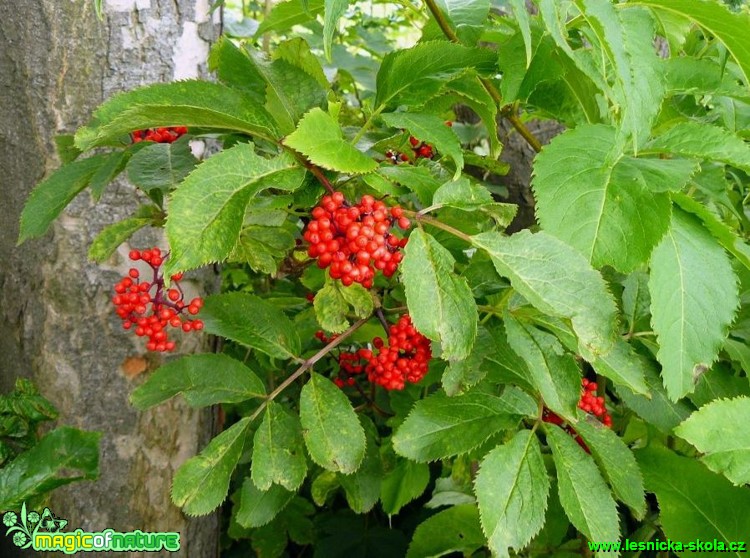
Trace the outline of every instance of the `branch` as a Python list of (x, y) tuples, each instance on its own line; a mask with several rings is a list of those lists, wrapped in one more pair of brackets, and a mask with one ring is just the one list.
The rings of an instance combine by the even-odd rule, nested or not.
[(343, 333), (334, 339), (314, 355), (302, 363), (300, 367), (267, 396), (263, 402), (250, 417), (250, 423), (261, 414), (267, 405), (300, 377), (317, 362), (352, 334), (369, 320), (369, 317), (359, 320)]
[(430, 225), (443, 230), (469, 243), (473, 243), (470, 236), (455, 228), (436, 219), (420, 213), (404, 209), (402, 213), (406, 216), (412, 217), (417, 221)]
[[(541, 150), (541, 143), (518, 118), (512, 111), (504, 110), (501, 113), (537, 153)], [(453, 43), (460, 44), (460, 40), (435, 2), (435, 0), (425, 0), (425, 3), (445, 36)], [(503, 103), (501, 94), (490, 80), (486, 78), (480, 78), (480, 81), (494, 101), (499, 109), (501, 108)]]

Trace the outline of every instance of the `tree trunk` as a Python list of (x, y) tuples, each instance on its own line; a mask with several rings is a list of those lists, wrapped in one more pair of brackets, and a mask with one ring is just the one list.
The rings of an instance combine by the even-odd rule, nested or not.
[[(121, 330), (110, 301), (113, 284), (127, 272), (126, 246), (101, 267), (87, 261), (87, 247), (101, 229), (134, 211), (136, 192), (122, 181), (110, 187), (96, 207), (85, 192), (59, 218), (46, 238), (15, 247), (20, 212), (31, 188), (60, 164), (54, 150), (53, 135), (72, 132), (87, 120), (95, 107), (114, 93), (148, 83), (203, 76), (209, 43), (218, 35), (218, 21), (208, 15), (209, 0), (104, 0), (104, 21), (96, 20), (93, 0), (25, 0), (0, 2), (0, 172), (0, 356), (0, 391), (10, 391), (17, 376), (30, 377), (60, 411), (60, 423), (102, 432), (99, 481), (74, 484), (53, 493), (51, 511), (69, 521), (68, 529), (105, 530), (180, 531), (182, 546), (179, 556), (206, 557), (217, 555), (218, 518), (187, 519), (170, 501), (170, 487), (175, 468), (204, 447), (212, 433), (212, 415), (175, 402), (139, 414), (128, 404), (128, 395), (141, 380), (140, 369), (158, 367), (161, 357), (146, 356), (142, 340)], [(160, 240), (158, 231), (141, 232), (132, 245), (145, 248)], [(195, 349), (186, 339), (182, 350)]]

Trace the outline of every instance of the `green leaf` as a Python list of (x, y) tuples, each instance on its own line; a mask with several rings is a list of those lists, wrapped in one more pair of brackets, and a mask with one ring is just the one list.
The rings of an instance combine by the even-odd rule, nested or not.
[(592, 359), (590, 363), (597, 373), (614, 381), (617, 385), (626, 387), (633, 392), (645, 395), (650, 392), (645, 380), (645, 366), (642, 359), (637, 357), (631, 346), (623, 340), (617, 340), (609, 353)]
[(490, 5), (489, 0), (436, 0), (436, 4), (445, 15), (451, 27), (455, 30), (456, 34), (462, 43), (475, 44), (481, 35), (485, 21), (489, 13)]
[(681, 193), (675, 193), (671, 195), (673, 200), (682, 209), (698, 217), (702, 221), (704, 225), (717, 241), (741, 263), (750, 270), (750, 246), (740, 238), (730, 226), (725, 223), (714, 213), (701, 203), (686, 195)]
[(612, 66), (616, 84), (612, 91), (613, 97), (620, 111), (621, 131), (632, 138), (634, 151), (638, 152), (638, 147), (649, 135), (653, 121), (657, 115), (665, 90), (663, 71), (653, 43), (655, 36), (654, 22), (650, 13), (643, 9), (617, 10), (613, 4), (596, 0), (575, 0), (576, 4), (589, 24), (603, 52)]
[(678, 0), (636, 0), (631, 4), (639, 4), (652, 7), (659, 12), (663, 11), (671, 15), (677, 15), (689, 19), (702, 27), (717, 39), (722, 42), (738, 63), (745, 78), (745, 84), (750, 86), (750, 45), (745, 39), (747, 30), (750, 26), (750, 14), (744, 11), (730, 12), (722, 3), (706, 0), (697, 0), (689, 2)]
[(556, 413), (575, 422), (575, 409), (580, 396), (581, 373), (573, 355), (566, 353), (561, 345), (555, 337), (532, 326), (524, 324), (506, 314), (504, 318), (504, 322), (508, 342), (513, 351), (525, 361), (530, 375), (529, 379), (541, 395), (546, 405)]
[(265, 81), (246, 51), (238, 47), (227, 36), (222, 35), (212, 47), (208, 59), (209, 70), (215, 73), (220, 81), (234, 88), (242, 90), (258, 104), (265, 104)]
[(307, 473), (307, 463), (305, 455), (302, 431), (299, 419), (285, 410), (283, 406), (271, 400), (267, 406), (263, 420), (255, 434), (253, 447), (252, 468), (251, 472), (253, 482), (260, 490), (268, 490), (273, 483), (279, 484), (289, 490), (296, 490), (303, 482)]
[(487, 131), (490, 148), (490, 156), (486, 158), (480, 157), (472, 152), (464, 153), (466, 164), (482, 166), (493, 173), (503, 175), (508, 173), (508, 164), (497, 160), (502, 149), (501, 143), (498, 137), (497, 117), (498, 109), (497, 104), (492, 98), (474, 70), (469, 70), (451, 81), (446, 85), (447, 89), (459, 96), (462, 103), (471, 107), (482, 120)]
[(184, 139), (173, 143), (155, 143), (144, 147), (134, 154), (128, 163), (127, 168), (128, 177), (131, 182), (143, 190), (160, 189), (166, 191), (173, 189), (195, 168), (197, 162), (190, 149), (189, 143)]
[(133, 154), (139, 148), (135, 147), (130, 149), (118, 150), (111, 152), (99, 168), (93, 175), (89, 184), (91, 196), (94, 201), (99, 201), (105, 189), (123, 170)]
[(100, 166), (106, 162), (108, 154), (102, 154), (83, 159), (77, 160), (62, 166), (34, 188), (27, 199), (20, 217), (20, 223), (19, 244), (31, 238), (40, 237), (46, 233), (50, 225), (60, 214), (63, 210), (87, 185)]
[(57, 154), (62, 164), (67, 164), (76, 160), (83, 152), (76, 147), (75, 148), (74, 137), (72, 134), (60, 134), (53, 137)]
[(314, 20), (316, 16), (324, 12), (324, 0), (289, 0), (281, 3), (274, 6), (269, 14), (264, 17), (254, 36), (258, 37), (269, 32), (282, 33), (291, 29), (294, 25), (304, 24)]
[(699, 376), (709, 369), (724, 341), (738, 305), (737, 279), (727, 255), (706, 230), (690, 215), (675, 208), (670, 229), (652, 254), (649, 287), (652, 303), (652, 324), (659, 343), (657, 358), (662, 365), (662, 377), (669, 397), (674, 401), (693, 391)]
[(318, 82), (322, 87), (326, 88), (331, 87), (325, 75), (320, 62), (316, 56), (311, 52), (310, 47), (303, 37), (296, 37), (278, 44), (272, 53), (273, 59), (280, 59), (304, 71)]
[(425, 206), (431, 205), (431, 201), (434, 193), (440, 186), (441, 182), (431, 174), (429, 170), (424, 166), (388, 165), (378, 169), (378, 173), (388, 179), (407, 188), (415, 193), (420, 202)]
[[(560, 501), (571, 523), (591, 541), (618, 541), (620, 537), (619, 522), (615, 503), (594, 461), (573, 439), (570, 435), (557, 426), (545, 425), (548, 443), (551, 447), (556, 468)], [(616, 556), (617, 553), (597, 552), (597, 556)]]
[(171, 493), (173, 502), (188, 515), (206, 515), (218, 507), (225, 499), (227, 495), (231, 476), (241, 456), (250, 422), (250, 417), (245, 417), (214, 438), (199, 455), (191, 458), (181, 465), (175, 474)]
[(467, 358), (471, 352), (477, 331), (478, 314), (473, 296), (465, 278), (457, 276), (454, 271), (455, 260), (448, 250), (439, 243), (431, 236), (420, 229), (415, 229), (410, 235), (404, 252), (405, 256), (401, 266), (401, 274), (411, 318), (416, 328), (425, 336), (441, 343), (443, 358), (447, 360), (459, 360)]
[(503, 558), (509, 558), (508, 547), (520, 552), (539, 531), (544, 523), (550, 484), (537, 438), (530, 430), (521, 430), (506, 444), (497, 446), (482, 460), (475, 484), (482, 526), (493, 554)]
[(510, 4), (515, 20), (519, 27), (520, 32), (523, 38), (525, 48), (526, 60), (526, 69), (530, 66), (532, 58), (532, 41), (530, 25), (530, 16), (524, 0), (510, 0)]
[(44, 435), (31, 449), (21, 453), (9, 463), (0, 468), (0, 509), (4, 510), (19, 509), (24, 502), (43, 495), (57, 487), (81, 480), (89, 480), (97, 478), (99, 473), (99, 441), (102, 433), (83, 431), (66, 426), (61, 426)]
[(127, 241), (133, 234), (144, 227), (153, 224), (153, 217), (145, 217), (133, 216), (106, 227), (100, 232), (90, 246), (88, 253), (88, 258), (93, 261), (100, 263), (109, 258), (123, 242)]
[(243, 228), (240, 234), (239, 240), (232, 253), (232, 259), (244, 261), (255, 271), (265, 274), (276, 274), (279, 264), (295, 246), (295, 239), (293, 233), (283, 227), (250, 225)]
[(207, 297), (201, 315), (208, 333), (228, 338), (241, 344), (258, 350), (272, 357), (286, 360), (295, 358), (301, 351), (300, 339), (294, 325), (279, 308), (254, 295), (243, 293), (229, 293)]
[(303, 70), (281, 59), (276, 59), (270, 62), (265, 61), (259, 52), (251, 51), (250, 58), (256, 69), (266, 83), (265, 98), (265, 108), (274, 117), (282, 134), (287, 134), (293, 131), (297, 123), (307, 111), (314, 107), (320, 107), (324, 105), (326, 97), (324, 89), (316, 80)]
[(295, 131), (284, 139), (284, 143), (305, 155), (314, 164), (330, 170), (358, 174), (371, 172), (377, 168), (377, 163), (357, 149), (344, 139), (341, 129), (337, 121), (330, 115), (324, 112), (319, 108), (314, 108), (303, 117)]
[(470, 182), (467, 178), (463, 177), (456, 180), (447, 182), (438, 188), (433, 197), (433, 206), (448, 206), (467, 211), (473, 211), (479, 209), (494, 202), (491, 193), (485, 187)]
[(638, 519), (642, 519), (646, 512), (646, 503), (642, 476), (634, 456), (631, 451), (619, 436), (609, 428), (603, 426), (579, 410), (579, 420), (575, 427), (577, 432), (585, 442), (604, 476), (611, 487), (617, 499), (626, 504)]
[(272, 485), (270, 489), (262, 491), (255, 486), (251, 478), (247, 477), (242, 484), (239, 503), (234, 514), (238, 524), (246, 528), (255, 528), (265, 525), (275, 518), (292, 500), (296, 494), (278, 485)]
[(678, 123), (662, 134), (654, 138), (646, 147), (644, 151), (651, 153), (662, 153), (707, 160), (713, 160), (732, 165), (746, 171), (750, 171), (750, 146), (738, 136), (724, 128), (693, 121), (687, 121)]
[(349, 4), (348, 0), (325, 0), (324, 20), (323, 29), (323, 39), (324, 53), (327, 60), (331, 63), (331, 46), (334, 33), (338, 24), (339, 19), (344, 15)]
[(326, 278), (326, 285), (316, 293), (314, 300), (314, 306), (318, 322), (323, 330), (334, 333), (341, 333), (349, 327), (349, 322), (346, 317), (351, 305), (356, 316), (362, 318), (371, 315), (373, 310), (373, 302), (371, 293), (359, 284), (353, 284), (347, 287), (343, 286), (340, 282)]
[(310, 380), (303, 388), (300, 399), (300, 417), (305, 441), (312, 460), (327, 470), (348, 474), (356, 471), (364, 458), (366, 444), (364, 432), (347, 396), (328, 379), (312, 372)]
[(452, 396), (462, 393), (482, 380), (488, 371), (481, 366), (486, 357), (495, 350), (493, 337), (484, 327), (480, 327), (471, 353), (466, 359), (449, 362), (442, 376), (442, 385), (447, 395)]
[(426, 488), (430, 478), (429, 465), (422, 463), (417, 463), (407, 460), (400, 460), (397, 466), (384, 477), (381, 486), (381, 500), (383, 509), (388, 516), (397, 514), (403, 506), (422, 495)]
[(747, 97), (748, 92), (728, 74), (723, 66), (708, 58), (694, 58), (687, 56), (668, 58), (664, 63), (668, 91), (673, 94), (715, 95), (741, 97)]
[[(670, 173), (660, 182), (654, 181), (660, 177), (655, 173), (650, 173), (647, 180), (635, 160), (622, 155), (615, 127), (602, 125), (582, 125), (555, 138), (535, 159), (533, 185), (537, 203), (537, 214), (544, 229), (577, 249), (587, 257), (596, 268), (611, 265), (620, 271), (628, 272), (647, 260), (654, 246), (668, 229), (671, 203), (667, 194), (659, 192), (656, 188), (668, 189), (673, 186)], [(690, 178), (686, 175), (683, 184)]]
[(147, 381), (131, 393), (130, 400), (134, 407), (140, 410), (147, 409), (170, 399), (178, 394), (182, 394), (188, 404), (193, 407), (203, 407), (220, 403), (239, 403), (251, 398), (265, 396), (265, 386), (252, 370), (237, 360), (223, 354), (206, 353), (186, 356), (163, 365), (150, 375)]
[[(728, 480), (711, 472), (694, 459), (679, 456), (665, 448), (653, 445), (634, 452), (642, 471), (647, 490), (655, 494), (659, 505), (661, 526), (666, 536), (674, 541), (693, 541), (697, 539), (705, 541), (723, 541), (726, 546), (732, 541), (745, 541), (750, 530), (750, 493), (746, 488), (734, 487)], [(733, 552), (729, 555), (739, 558), (745, 553)], [(708, 553), (696, 554), (690, 554), (710, 556)]]
[(357, 471), (349, 475), (339, 475), (338, 479), (344, 491), (348, 505), (357, 514), (367, 513), (373, 508), (380, 498), (380, 492), (383, 475), (383, 469), (379, 447), (376, 442), (378, 434), (374, 424), (363, 417), (366, 436), (366, 453), (361, 465)]
[(617, 393), (627, 406), (645, 421), (653, 425), (664, 434), (670, 434), (676, 426), (691, 414), (693, 407), (685, 400), (674, 402), (670, 400), (653, 363), (636, 354), (634, 358), (640, 361), (645, 373), (645, 378), (650, 399), (643, 395), (637, 395), (627, 388), (622, 386), (616, 386)]
[(93, 120), (86, 127), (80, 128), (76, 134), (76, 146), (84, 151), (118, 141), (124, 135), (137, 130), (158, 127), (183, 126), (219, 130), (229, 130), (272, 140), (276, 139), (276, 128), (268, 112), (244, 92), (218, 83), (195, 80), (187, 80), (164, 84), (154, 84), (114, 96), (103, 104), (95, 111)]
[(454, 180), (460, 176), (464, 163), (462, 148), (458, 137), (451, 127), (447, 126), (444, 120), (435, 115), (409, 112), (398, 112), (380, 115), (388, 126), (405, 129), (413, 136), (422, 141), (432, 145), (440, 153), (448, 156), (456, 163), (456, 171), (454, 175)]
[(395, 107), (399, 105), (422, 106), (424, 102), (442, 89), (447, 78), (460, 74), (468, 68), (474, 68), (481, 72), (494, 72), (496, 54), (489, 50), (466, 47), (453, 43), (442, 41), (433, 41), (421, 43), (409, 49), (398, 50), (387, 54), (384, 58), (377, 75), (377, 91), (374, 106)]
[(524, 405), (522, 400), (515, 398), (513, 392), (506, 397), (477, 392), (471, 392), (450, 398), (442, 393), (436, 393), (418, 401), (406, 419), (401, 425), (393, 437), (394, 450), (400, 455), (419, 462), (433, 461), (469, 452), (483, 443), (500, 431), (515, 428), (522, 418), (529, 414), (534, 415), (536, 410), (532, 404), (531, 410)]
[(303, 183), (305, 172), (291, 155), (286, 154), (270, 159), (266, 159), (255, 154), (253, 145), (243, 143), (214, 155), (195, 169), (171, 196), (166, 231), (172, 252), (167, 264), (166, 273), (175, 273), (225, 259), (231, 252), (238, 240), (245, 215), (245, 210), (250, 199), (264, 189), (273, 188), (293, 191)]
[(471, 555), (485, 545), (485, 538), (480, 527), (479, 514), (476, 506), (472, 504), (451, 507), (432, 516), (423, 522), (416, 528), (405, 558), (435, 558), (455, 553), (460, 553), (465, 556)]
[(750, 435), (745, 428), (737, 428), (737, 425), (746, 425), (750, 419), (750, 397), (738, 397), (733, 399), (717, 400), (702, 407), (675, 429), (675, 434), (691, 443), (703, 454), (702, 461), (710, 469), (725, 476), (736, 485), (750, 483)]
[(574, 330), (579, 340), (579, 350), (587, 359), (592, 355), (604, 355), (610, 351), (617, 336), (615, 303), (603, 279), (580, 254), (561, 241), (543, 232), (533, 234), (528, 231), (522, 231), (507, 238), (496, 232), (483, 233), (473, 237), (472, 241), (474, 245), (487, 251), (500, 275), (508, 277), (514, 289), (541, 311), (557, 317), (570, 319)]

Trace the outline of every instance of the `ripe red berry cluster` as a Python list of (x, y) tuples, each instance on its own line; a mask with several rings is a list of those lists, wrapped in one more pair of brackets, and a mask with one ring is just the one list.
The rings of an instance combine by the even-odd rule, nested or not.
[[(402, 390), (406, 382), (415, 383), (419, 382), (427, 372), (432, 355), (430, 341), (415, 329), (409, 315), (402, 315), (397, 323), (389, 326), (388, 346), (380, 337), (375, 337), (372, 342), (374, 349), (362, 348), (340, 353), (338, 357), (339, 373), (334, 381), (338, 387), (350, 386), (356, 383), (355, 376), (366, 372), (369, 381), (382, 386), (389, 390)], [(335, 339), (336, 335), (329, 337), (322, 331), (317, 331), (315, 337), (323, 343), (328, 343)]]
[[(606, 427), (612, 427), (612, 420), (605, 407), (605, 401), (603, 397), (597, 397), (595, 393), (598, 388), (597, 383), (584, 378), (582, 380), (582, 391), (578, 406), (581, 409), (586, 412), (597, 416)], [(590, 453), (589, 449), (583, 440), (571, 426), (566, 424), (563, 418), (545, 407), (543, 410), (542, 421), (562, 426), (564, 430), (574, 437), (576, 441), (586, 452)]]
[(339, 374), (333, 381), (338, 387), (342, 388), (347, 385), (352, 387), (356, 382), (355, 376), (364, 372), (369, 361), (372, 357), (372, 351), (365, 348), (361, 348), (352, 352), (344, 352), (340, 353), (338, 358), (339, 368)]
[(175, 350), (175, 342), (169, 339), (167, 327), (179, 328), (185, 332), (203, 330), (203, 321), (188, 317), (198, 314), (204, 302), (199, 296), (193, 299), (185, 305), (183, 292), (178, 283), (182, 278), (182, 273), (170, 276), (175, 286), (165, 290), (163, 276), (160, 271), (161, 266), (168, 255), (156, 247), (149, 250), (133, 250), (128, 254), (131, 261), (143, 261), (152, 268), (152, 281), (141, 280), (141, 271), (134, 267), (130, 269), (128, 275), (116, 284), (114, 288), (115, 292), (112, 301), (116, 307), (116, 313), (123, 321), (123, 328), (127, 330), (134, 328), (137, 336), (149, 338), (146, 347), (149, 351), (168, 352)]
[(334, 279), (340, 279), (345, 286), (360, 282), (365, 288), (372, 288), (375, 270), (381, 270), (386, 277), (392, 277), (404, 255), (399, 250), (406, 245), (406, 239), (400, 239), (389, 231), (396, 222), (401, 229), (407, 229), (411, 224), (398, 206), (388, 209), (382, 201), (375, 200), (371, 195), (363, 195), (358, 205), (349, 205), (340, 191), (322, 198), (320, 204), (312, 210), (312, 219), (305, 228), (303, 238), (309, 243), (308, 254), (311, 258), (317, 258), (317, 265), (322, 269), (329, 268), (329, 276)]
[(388, 346), (385, 346), (382, 339), (376, 337), (372, 342), (378, 353), (372, 355), (366, 368), (369, 381), (384, 386), (388, 390), (400, 390), (404, 388), (406, 382), (415, 383), (420, 381), (428, 371), (429, 362), (432, 356), (430, 341), (415, 329), (409, 315), (402, 315), (398, 322), (389, 327)]
[(144, 141), (150, 141), (158, 143), (172, 143), (178, 139), (183, 135), (187, 133), (187, 127), (181, 126), (176, 127), (163, 127), (136, 131), (131, 134), (133, 143), (138, 143)]
[(598, 417), (605, 426), (612, 427), (612, 420), (606, 409), (604, 397), (596, 396), (596, 391), (598, 388), (598, 384), (583, 377), (582, 382), (583, 391), (578, 406), (582, 410)]

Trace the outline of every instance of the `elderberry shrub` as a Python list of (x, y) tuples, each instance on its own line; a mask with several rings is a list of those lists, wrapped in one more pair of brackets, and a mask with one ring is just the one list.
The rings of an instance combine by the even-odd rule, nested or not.
[(161, 267), (168, 255), (155, 247), (149, 250), (131, 250), (128, 257), (133, 261), (143, 261), (152, 268), (152, 281), (142, 280), (140, 271), (134, 267), (129, 270), (128, 275), (114, 286), (115, 294), (112, 299), (117, 314), (123, 321), (123, 328), (127, 330), (134, 329), (135, 334), (140, 337), (148, 337), (146, 347), (149, 351), (172, 352), (177, 344), (169, 338), (167, 326), (180, 329), (184, 332), (203, 330), (203, 321), (189, 318), (199, 313), (204, 301), (199, 297), (192, 299), (188, 305), (184, 301), (184, 293), (179, 284), (182, 277), (182, 272), (171, 276), (174, 287), (166, 289)]
[(322, 269), (329, 268), (329, 277), (340, 280), (346, 287), (356, 282), (367, 288), (372, 288), (376, 270), (381, 270), (384, 276), (392, 277), (403, 257), (400, 251), (406, 244), (407, 239), (398, 237), (390, 231), (395, 223), (402, 229), (406, 229), (411, 225), (399, 205), (388, 209), (383, 202), (365, 194), (357, 205), (348, 205), (342, 192), (335, 192), (322, 198), (320, 204), (311, 211), (312, 219), (305, 228), (303, 238), (309, 243), (308, 256), (317, 259), (317, 265)]

